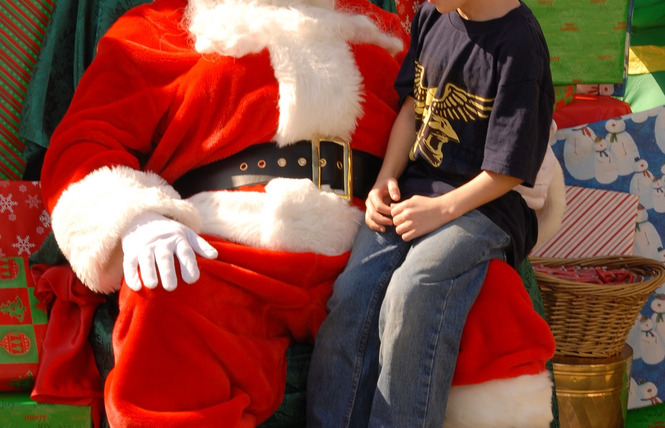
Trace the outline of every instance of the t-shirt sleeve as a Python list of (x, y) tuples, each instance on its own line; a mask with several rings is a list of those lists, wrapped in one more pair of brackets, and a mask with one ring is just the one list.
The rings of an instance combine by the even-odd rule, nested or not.
[(411, 27), (411, 35), (409, 48), (402, 63), (394, 85), (399, 97), (399, 105), (401, 105), (407, 96), (414, 96), (415, 67), (417, 51), (417, 41), (419, 38), (419, 16), (421, 15), (422, 7), (416, 13), (413, 19)]
[(545, 154), (549, 138), (554, 99), (549, 63), (549, 56), (544, 39), (532, 31), (530, 36), (516, 38), (505, 51), (499, 52), (500, 76), (497, 93), (489, 125), (482, 169), (488, 170), (522, 179), (525, 185), (531, 187), (535, 182), (536, 176)]

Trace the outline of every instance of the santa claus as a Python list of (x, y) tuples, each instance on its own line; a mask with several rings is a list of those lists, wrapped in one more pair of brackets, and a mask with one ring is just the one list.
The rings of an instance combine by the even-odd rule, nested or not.
[[(345, 264), (362, 213), (358, 208), (373, 183), (398, 106), (393, 84), (408, 41), (397, 17), (361, 0), (225, 0), (158, 0), (133, 9), (118, 20), (99, 43), (97, 55), (81, 81), (67, 113), (53, 135), (42, 169), (43, 193), (58, 244), (83, 284), (102, 294), (120, 290), (120, 313), (113, 332), (115, 365), (105, 384), (106, 413), (112, 426), (204, 426), (253, 427), (270, 416), (281, 403), (285, 379), (285, 350), (294, 342), (313, 341), (323, 318), (332, 283)], [(528, 361), (529, 370), (504, 370), (498, 376), (540, 375), (538, 406), (529, 405), (549, 421), (551, 386), (543, 362), (550, 357), (547, 340), (519, 341), (519, 358), (510, 359), (510, 368)], [(548, 330), (529, 305), (519, 312), (530, 334)], [(499, 372), (481, 375), (469, 364), (466, 371), (477, 373), (470, 383), (484, 383)]]

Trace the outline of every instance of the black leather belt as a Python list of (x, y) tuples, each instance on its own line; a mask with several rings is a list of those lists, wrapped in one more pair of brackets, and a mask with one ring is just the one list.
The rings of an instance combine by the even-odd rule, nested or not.
[[(173, 187), (185, 198), (203, 191), (236, 189), (243, 186), (259, 184), (264, 184), (276, 177), (313, 179), (317, 185), (317, 172), (320, 177), (320, 186), (328, 185), (338, 193), (346, 188), (345, 184), (349, 183), (354, 196), (364, 199), (373, 185), (380, 169), (382, 160), (378, 157), (358, 150), (350, 150), (348, 144), (330, 140), (321, 140), (313, 143), (309, 141), (302, 141), (280, 148), (273, 142), (253, 145), (236, 154), (190, 171), (174, 182)], [(350, 160), (345, 167), (345, 158)]]

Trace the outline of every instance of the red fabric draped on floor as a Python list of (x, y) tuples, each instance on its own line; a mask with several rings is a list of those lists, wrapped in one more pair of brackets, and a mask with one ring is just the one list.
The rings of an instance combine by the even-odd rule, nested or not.
[(49, 319), (45, 338), (40, 351), (40, 363), (31, 397), (36, 402), (75, 405), (92, 405), (93, 419), (97, 427), (102, 400), (102, 385), (99, 372), (94, 359), (93, 350), (88, 340), (94, 314), (98, 305), (104, 301), (104, 297), (86, 288), (76, 277), (69, 266), (64, 264), (53, 266), (37, 264), (31, 270), (35, 283), (35, 297), (48, 307)]
[(120, 314), (112, 334), (116, 363), (107, 380), (105, 389), (106, 407), (109, 420), (113, 426), (147, 425), (164, 426), (199, 426), (252, 427), (269, 417), (279, 407), (284, 389), (286, 368), (285, 350), (294, 341), (312, 341), (326, 313), (325, 304), (331, 293), (332, 283), (347, 261), (348, 254), (332, 257), (308, 253), (291, 253), (260, 250), (206, 237), (221, 254), (217, 260), (198, 259), (202, 277), (194, 284), (181, 283), (175, 291), (168, 292), (159, 287), (153, 290), (132, 291), (123, 285), (120, 295)]

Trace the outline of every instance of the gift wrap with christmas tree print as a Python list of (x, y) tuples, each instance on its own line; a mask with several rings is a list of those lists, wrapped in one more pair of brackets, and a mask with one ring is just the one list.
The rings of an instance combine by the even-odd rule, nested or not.
[[(638, 196), (633, 252), (637, 255), (665, 262), (665, 105), (648, 110), (629, 114), (603, 121), (558, 130), (551, 147), (563, 167), (565, 185), (630, 193)], [(632, 409), (662, 403), (665, 399), (665, 286), (661, 286), (651, 295), (636, 318), (626, 342), (633, 348), (633, 359), (628, 408)]]
[(0, 259), (0, 391), (30, 391), (34, 384), (34, 378), (38, 369), (40, 348), (45, 336), (47, 324), (47, 314), (43, 305), (34, 296), (34, 284), (29, 271), (27, 257), (5, 257)]

